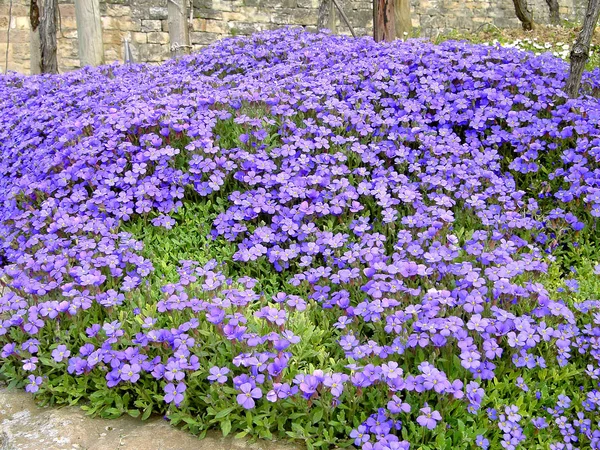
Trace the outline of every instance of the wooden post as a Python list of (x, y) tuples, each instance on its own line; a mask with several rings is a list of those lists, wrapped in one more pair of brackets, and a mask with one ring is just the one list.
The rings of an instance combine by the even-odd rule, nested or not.
[(546, 2), (549, 8), (549, 11), (550, 23), (554, 25), (560, 25), (560, 18), (559, 5), (558, 0), (546, 0)]
[(39, 30), (40, 16), (39, 6), (37, 0), (31, 0), (30, 5), (30, 68), (31, 74), (41, 74), (41, 47)]
[(589, 0), (585, 15), (582, 29), (577, 38), (570, 54), (570, 67), (569, 76), (566, 85), (565, 90), (572, 99), (578, 97), (581, 80), (586, 63), (589, 57), (590, 44), (600, 15), (600, 0)]
[(41, 63), (40, 66), (41, 73), (58, 73), (57, 52), (57, 28), (58, 6), (58, 0), (38, 0), (38, 4), (42, 5), (40, 9), (40, 20), (38, 29), (39, 31)]
[(81, 66), (97, 66), (104, 63), (104, 53), (100, 10), (99, 5), (99, 0), (75, 0), (75, 10), (77, 27), (78, 49)]
[(336, 7), (333, 1), (331, 0), (329, 2), (328, 28), (333, 33), (331, 34), (336, 34), (337, 32), (336, 15)]
[(527, 4), (526, 0), (513, 0), (514, 5), (517, 18), (521, 21), (522, 27), (525, 31), (530, 31), (535, 28), (535, 24), (533, 18), (533, 13), (529, 8)]
[(396, 35), (394, 21), (395, 17), (394, 10), (394, 0), (373, 0), (374, 27), (374, 39), (376, 42), (385, 41), (389, 42), (393, 41)]
[(189, 34), (186, 11), (187, 7), (187, 0), (167, 0), (168, 6), (168, 26), (171, 49), (171, 56), (176, 57), (189, 53)]
[(411, 14), (410, 9), (410, 0), (394, 0), (395, 2), (394, 8), (395, 18), (395, 28), (396, 38), (405, 40), (409, 37), (412, 30)]

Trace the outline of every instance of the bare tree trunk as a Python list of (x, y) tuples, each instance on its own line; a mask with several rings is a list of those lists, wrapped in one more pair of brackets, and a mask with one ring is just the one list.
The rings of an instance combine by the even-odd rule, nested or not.
[(168, 0), (168, 26), (171, 48), (171, 56), (176, 57), (189, 53), (190, 46), (189, 41), (189, 32), (186, 9), (187, 9), (187, 0)]
[(333, 34), (337, 33), (336, 12), (336, 7), (335, 3), (331, 0), (322, 0), (319, 6), (318, 13), (317, 30), (321, 30), (325, 28), (329, 29)]
[(600, 0), (589, 0), (585, 15), (582, 29), (577, 38), (570, 54), (570, 70), (568, 79), (566, 85), (565, 90), (571, 98), (575, 98), (579, 95), (579, 90), (584, 69), (589, 56), (590, 45), (600, 13)]
[(334, 34), (338, 33), (337, 32), (336, 15), (336, 7), (333, 1), (334, 0), (330, 0), (329, 3), (329, 9), (328, 26), (329, 30)]
[(389, 42), (393, 41), (396, 35), (395, 28), (394, 0), (373, 0), (374, 28), (374, 39), (376, 42), (385, 41)]
[(521, 22), (524, 30), (529, 31), (533, 30), (535, 26), (533, 19), (533, 15), (526, 4), (526, 0), (513, 0), (514, 5), (516, 14), (518, 18)]
[(75, 0), (75, 8), (77, 27), (79, 58), (82, 66), (97, 66), (104, 63), (104, 53), (99, 0)]
[(560, 23), (560, 18), (559, 5), (558, 0), (546, 0), (546, 2), (549, 8), (550, 16), (550, 20), (551, 24), (555, 25), (559, 25)]
[(39, 31), (41, 54), (41, 73), (58, 73), (57, 52), (57, 28), (58, 6), (58, 0), (44, 0), (40, 1), (42, 5), (40, 17)]
[(395, 26), (396, 38), (401, 39), (406, 39), (410, 34), (412, 30), (411, 14), (410, 9), (410, 0), (394, 0), (395, 2), (394, 8), (395, 18)]
[(30, 66), (31, 74), (41, 74), (41, 47), (39, 30), (40, 18), (39, 6), (37, 0), (31, 0), (30, 5)]
[(321, 0), (318, 10), (317, 25), (317, 30), (321, 30), (326, 28), (326, 22), (327, 24), (330, 9), (329, 5), (333, 3), (329, 0)]

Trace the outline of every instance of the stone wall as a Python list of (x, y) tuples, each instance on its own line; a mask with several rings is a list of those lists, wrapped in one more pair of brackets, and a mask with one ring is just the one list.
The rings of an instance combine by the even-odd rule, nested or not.
[[(190, 33), (193, 50), (197, 50), (222, 37), (278, 28), (284, 26), (302, 26), (310, 30), (315, 30), (319, 0), (192, 0), (193, 6)], [(135, 61), (158, 62), (168, 58), (170, 45), (167, 24), (167, 0), (101, 0), (103, 36), (106, 62), (123, 61), (123, 39), (129, 39)], [(519, 23), (515, 15), (512, 0), (412, 0), (412, 13), (413, 25), (422, 36), (432, 36), (452, 30), (466, 31), (475, 29), (485, 23), (491, 23), (499, 27), (518, 27)], [(29, 74), (29, 0), (13, 0), (12, 15), (9, 25), (9, 0), (0, 0), (0, 72), (4, 72), (6, 61), (7, 32), (10, 25), (10, 43), (8, 47), (8, 69)], [(73, 0), (59, 0), (60, 18), (60, 29), (58, 35), (58, 57), (60, 70), (65, 71), (79, 67), (76, 24)], [(368, 0), (339, 0), (357, 34), (369, 36), (372, 32), (372, 3)], [(581, 19), (585, 9), (585, 0), (561, 0), (561, 17), (573, 20)], [(548, 21), (548, 9), (544, 0), (530, 0), (536, 21), (543, 23)], [(338, 19), (337, 31), (349, 35), (347, 27)]]

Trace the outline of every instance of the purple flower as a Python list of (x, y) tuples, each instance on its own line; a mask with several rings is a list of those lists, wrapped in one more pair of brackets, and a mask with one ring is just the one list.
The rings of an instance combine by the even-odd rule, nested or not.
[(169, 383), (165, 386), (164, 391), (165, 392), (164, 401), (167, 403), (174, 403), (178, 407), (184, 399), (184, 395), (183, 395), (186, 390), (186, 385), (183, 383), (179, 383), (175, 386), (173, 383)]
[(367, 442), (370, 440), (370, 434), (368, 434), (367, 429), (364, 425), (360, 425), (357, 429), (353, 429), (350, 434), (350, 438), (354, 439), (354, 445), (358, 447)]
[(262, 397), (262, 393), (261, 389), (257, 388), (253, 388), (250, 383), (243, 383), (238, 389), (242, 392), (237, 395), (237, 403), (245, 409), (250, 409), (254, 408), (255, 404), (254, 399), (258, 399)]
[(39, 391), (39, 387), (42, 383), (42, 377), (33, 375), (29, 375), (27, 379), (28, 379), (28, 383), (26, 384), (25, 389), (26, 391), (31, 393), (35, 393)]
[(121, 369), (121, 379), (124, 381), (128, 381), (134, 384), (138, 379), (139, 381), (141, 368), (138, 364), (124, 364)]
[(479, 435), (478, 435), (475, 440), (475, 444), (480, 448), (484, 450), (487, 450), (489, 447), (489, 440), (484, 437), (485, 436)]
[(527, 386), (522, 377), (517, 377), (516, 382), (517, 387), (518, 387), (525, 392), (528, 392), (529, 390), (528, 386)]
[(209, 369), (210, 374), (207, 378), (211, 381), (215, 381), (222, 384), (226, 382), (227, 380), (227, 375), (230, 371), (227, 367), (220, 368), (216, 366), (214, 366)]
[(403, 372), (403, 370), (399, 367), (397, 363), (393, 361), (390, 362), (381, 366), (383, 375), (387, 378), (392, 379), (402, 376)]
[(532, 418), (531, 423), (538, 429), (542, 429), (548, 427), (548, 424), (545, 418), (543, 417)]
[(57, 348), (52, 351), (52, 358), (57, 362), (62, 362), (62, 361), (70, 356), (70, 352), (67, 348), (66, 345), (59, 345)]
[(348, 380), (348, 376), (344, 374), (335, 373), (330, 376), (326, 376), (323, 382), (325, 386), (329, 387), (331, 392), (334, 397), (339, 397), (343, 393), (344, 383)]
[(407, 403), (403, 402), (397, 395), (394, 395), (391, 400), (387, 404), (387, 409), (392, 413), (396, 414), (401, 412), (405, 413), (409, 413), (411, 410), (411, 406)]
[(428, 405), (420, 409), (420, 411), (422, 414), (417, 417), (417, 422), (420, 425), (429, 429), (434, 429), (437, 425), (437, 424), (442, 418), (439, 412), (431, 409)]

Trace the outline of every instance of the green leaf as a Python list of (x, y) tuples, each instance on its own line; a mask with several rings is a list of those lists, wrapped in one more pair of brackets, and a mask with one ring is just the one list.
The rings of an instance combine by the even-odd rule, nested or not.
[(144, 412), (141, 418), (141, 420), (147, 420), (150, 416), (152, 413), (152, 405), (150, 405), (144, 409)]
[(221, 429), (223, 433), (223, 436), (227, 436), (230, 432), (232, 427), (231, 421), (229, 420), (225, 420), (221, 422)]
[(228, 407), (230, 408), (226, 408), (220, 411), (215, 415), (215, 419), (220, 419), (225, 417), (229, 415), (235, 408), (236, 407)]
[(312, 418), (312, 423), (315, 424), (321, 420), (323, 416), (323, 409), (321, 408), (319, 408), (315, 410), (315, 411)]

